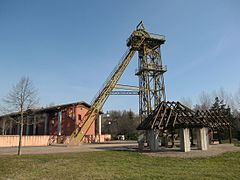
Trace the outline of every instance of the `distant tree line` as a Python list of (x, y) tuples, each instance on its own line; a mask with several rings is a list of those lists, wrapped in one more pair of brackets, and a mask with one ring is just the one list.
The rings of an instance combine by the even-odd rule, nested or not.
[(102, 133), (105, 134), (111, 134), (113, 139), (117, 139), (118, 135), (124, 135), (126, 139), (131, 140), (136, 140), (138, 136), (138, 132), (136, 129), (140, 122), (139, 120), (139, 116), (132, 111), (131, 110), (127, 111), (126, 110), (122, 111), (115, 111), (113, 110), (104, 115), (102, 121)]
[[(191, 99), (189, 98), (182, 98), (181, 97), (180, 102), (186, 105), (196, 111), (199, 110), (220, 109), (224, 109), (229, 112), (229, 118), (233, 127), (232, 132), (233, 138), (240, 140), (240, 89), (239, 87), (238, 91), (233, 94), (232, 94), (228, 92), (222, 88), (220, 88), (220, 89), (211, 93), (205, 92), (206, 91), (201, 92), (195, 105), (193, 104)], [(227, 135), (223, 133), (223, 139)]]

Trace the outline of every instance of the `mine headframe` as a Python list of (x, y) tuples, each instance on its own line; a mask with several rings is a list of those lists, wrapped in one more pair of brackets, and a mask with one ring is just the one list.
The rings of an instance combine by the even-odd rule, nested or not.
[[(139, 77), (141, 77), (140, 83), (141, 87), (139, 87), (140, 93), (141, 112), (150, 112), (151, 109), (158, 104), (160, 99), (158, 95), (163, 94), (165, 97), (164, 87), (162, 82), (160, 87), (159, 84), (159, 80), (161, 77), (157, 74), (161, 73), (165, 71), (162, 66), (161, 60), (159, 59), (160, 55), (160, 44), (163, 44), (165, 40), (163, 36), (159, 36), (146, 32), (142, 22), (141, 22), (133, 32), (127, 42), (128, 49), (121, 59), (117, 65), (113, 70), (99, 91), (93, 99), (91, 103), (91, 107), (80, 123), (72, 134), (70, 138), (70, 144), (77, 144), (82, 141), (84, 136), (96, 118), (103, 106), (105, 102), (111, 93), (136, 51), (140, 52), (139, 53), (139, 71), (140, 69)], [(155, 102), (153, 107), (152, 102)], [(147, 98), (147, 100), (144, 99)]]
[[(165, 37), (162, 35), (155, 34), (147, 32), (142, 22), (140, 23), (127, 41), (127, 46), (133, 47), (138, 53), (138, 68), (135, 73), (139, 78), (139, 113), (141, 121), (147, 117), (157, 107), (161, 101), (166, 101), (165, 87), (164, 83), (164, 79), (163, 75), (167, 70), (166, 66), (164, 66), (162, 61), (160, 47), (165, 41)], [(138, 42), (141, 42), (141, 45), (139, 46)]]

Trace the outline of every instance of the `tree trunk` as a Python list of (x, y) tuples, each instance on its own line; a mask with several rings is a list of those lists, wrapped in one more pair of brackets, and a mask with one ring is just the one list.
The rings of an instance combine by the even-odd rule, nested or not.
[(20, 128), (19, 139), (18, 153), (18, 155), (21, 155), (22, 139), (23, 131), (23, 112), (21, 112)]

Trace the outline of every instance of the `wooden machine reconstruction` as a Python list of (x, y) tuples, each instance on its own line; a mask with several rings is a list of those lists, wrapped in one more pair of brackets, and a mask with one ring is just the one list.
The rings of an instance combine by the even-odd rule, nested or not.
[(215, 130), (220, 129), (230, 128), (231, 126), (228, 120), (229, 118), (229, 111), (224, 109), (213, 110), (197, 111), (196, 112), (184, 105), (179, 102), (168, 102), (162, 101), (156, 109), (138, 126), (138, 130), (148, 130), (152, 129), (165, 130), (172, 130), (182, 128), (196, 128), (207, 127)]

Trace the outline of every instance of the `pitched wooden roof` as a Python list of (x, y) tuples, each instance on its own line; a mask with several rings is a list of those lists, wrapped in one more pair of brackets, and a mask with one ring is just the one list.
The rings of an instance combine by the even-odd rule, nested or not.
[(139, 130), (162, 129), (171, 129), (186, 128), (203, 127), (218, 128), (222, 128), (229, 127), (230, 125), (229, 121), (229, 117), (227, 113), (219, 110), (198, 111), (196, 112), (184, 105), (179, 102), (172, 102), (166, 101), (168, 102), (161, 102), (157, 108), (139, 125), (137, 129)]

